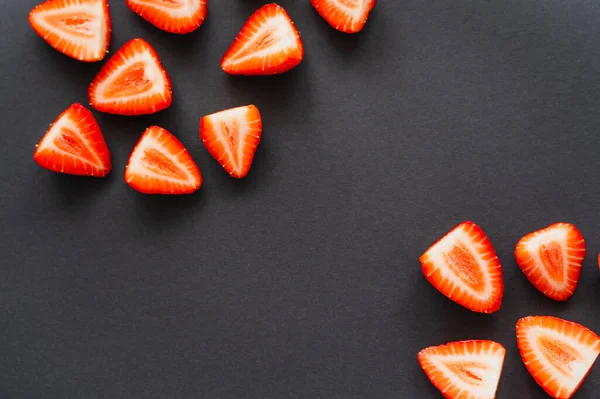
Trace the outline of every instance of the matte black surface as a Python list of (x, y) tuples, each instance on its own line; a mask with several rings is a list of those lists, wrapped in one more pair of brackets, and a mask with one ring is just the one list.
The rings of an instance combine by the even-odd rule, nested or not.
[[(110, 1), (113, 23), (112, 54), (131, 37), (143, 37), (155, 47), (174, 82), (174, 104), (169, 110), (147, 117), (117, 117), (94, 112), (110, 147), (115, 171), (106, 180), (55, 175), (38, 167), (32, 159), (34, 147), (55, 117), (74, 101), (87, 103), (87, 86), (102, 64), (83, 64), (56, 52), (29, 28), (26, 16), (37, 0), (3, 1), (0, 17), (2, 128), (0, 211), (0, 397), (10, 399), (131, 398), (278, 398), (442, 398), (419, 368), (415, 356), (421, 348), (460, 339), (489, 338), (506, 345), (507, 355), (498, 398), (546, 398), (522, 364), (514, 341), (516, 319), (529, 314), (549, 314), (578, 321), (600, 333), (598, 310), (600, 276), (595, 261), (600, 245), (600, 149), (600, 4), (590, 0), (426, 1), (379, 1), (362, 33), (352, 36), (336, 32), (319, 17), (307, 0), (281, 0), (301, 32), (307, 56), (298, 68), (282, 76), (263, 78), (229, 77), (220, 70), (219, 61), (248, 16), (267, 1), (210, 0), (208, 21), (195, 33), (182, 37), (161, 32), (128, 10), (123, 1)], [(425, 281), (417, 258), (429, 245), (465, 218), (480, 224), (494, 244), (504, 268), (506, 291), (502, 310), (491, 316), (474, 314), (446, 299)], [(568, 303), (558, 304), (538, 293), (516, 266), (512, 252), (521, 235), (559, 220), (577, 224), (589, 245), (578, 290)], [(122, 179), (127, 157), (144, 128), (155, 123), (173, 132), (188, 147), (206, 179), (200, 194), (178, 198), (142, 196), (129, 188)], [(257, 104), (264, 118), (264, 135), (248, 178), (234, 182), (209, 155), (199, 139), (198, 122), (202, 115), (249, 103)], [(593, 398), (600, 389), (600, 370), (596, 366), (575, 398)]]

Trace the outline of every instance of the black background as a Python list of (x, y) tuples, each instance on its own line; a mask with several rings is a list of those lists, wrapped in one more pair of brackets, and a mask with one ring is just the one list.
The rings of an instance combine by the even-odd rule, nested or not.
[[(421, 348), (454, 340), (482, 338), (497, 340), (508, 349), (498, 397), (546, 398), (522, 364), (515, 343), (515, 322), (524, 315), (549, 314), (577, 321), (600, 333), (597, 307), (600, 283), (595, 258), (600, 247), (599, 206), (600, 5), (592, 0), (557, 1), (380, 0), (363, 31), (355, 36), (336, 32), (319, 17), (307, 0), (281, 0), (302, 34), (307, 55), (299, 67), (284, 75), (264, 78), (230, 77), (221, 71), (218, 63), (248, 16), (267, 1), (211, 0), (207, 20), (197, 32), (183, 37), (160, 31), (128, 10), (123, 1), (110, 1), (113, 22), (112, 53), (132, 37), (143, 37), (155, 47), (173, 81), (173, 107), (153, 116), (121, 117), (94, 112), (110, 147), (114, 169), (107, 179), (81, 178), (53, 174), (38, 167), (32, 158), (35, 145), (58, 114), (75, 101), (87, 104), (87, 86), (103, 63), (83, 64), (56, 52), (30, 29), (26, 16), (37, 0), (3, 1), (0, 23), (2, 126), (0, 212), (0, 398), (344, 398), (441, 398), (419, 367), (415, 355)], [(476, 315), (446, 299), (424, 280), (417, 257), (435, 240), (466, 218), (482, 226), (495, 246), (504, 269), (506, 289), (502, 310), (493, 315)], [(516, 266), (512, 252), (520, 236), (558, 221), (572, 222), (583, 232), (588, 249), (578, 290), (568, 303), (558, 304), (538, 293)], [(129, 188), (122, 179), (127, 157), (144, 128), (155, 123), (177, 135), (196, 160), (206, 181), (198, 194), (181, 197), (144, 196)], [(250, 103), (255, 103), (263, 115), (264, 133), (250, 174), (242, 182), (231, 179), (201, 145), (198, 123), (202, 115)], [(594, 368), (576, 398), (593, 398), (600, 388), (600, 369)]]

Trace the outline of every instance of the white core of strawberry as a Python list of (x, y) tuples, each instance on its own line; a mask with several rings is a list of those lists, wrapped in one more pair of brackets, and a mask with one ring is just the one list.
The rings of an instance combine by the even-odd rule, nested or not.
[[(106, 26), (106, 20), (107, 16), (104, 11), (103, 0), (98, 0), (92, 3), (89, 2), (81, 3), (77, 0), (73, 0), (66, 8), (62, 8), (48, 9), (32, 15), (35, 21), (47, 32), (51, 32), (62, 38), (66, 38), (75, 43), (80, 44), (79, 53), (75, 56), (80, 59), (84, 58), (87, 52), (88, 56), (100, 57), (105, 50)], [(73, 15), (86, 15), (92, 17), (92, 20), (86, 23), (85, 28), (81, 35), (75, 34), (70, 29), (61, 29), (52, 22), (63, 17), (66, 19)]]
[(150, 2), (147, 0), (130, 0), (131, 3), (150, 8), (156, 9), (166, 13), (175, 18), (187, 18), (193, 16), (201, 9), (202, 5), (205, 0), (184, 0), (170, 1), (156, 2)]
[(576, 267), (581, 267), (581, 259), (577, 257), (569, 257), (565, 256), (563, 260), (563, 275), (562, 284), (556, 281), (554, 277), (550, 276), (544, 266), (545, 262), (540, 255), (540, 246), (553, 242), (559, 245), (561, 250), (562, 254), (566, 255), (568, 252), (567, 242), (569, 241), (569, 232), (573, 228), (565, 224), (562, 228), (556, 228), (535, 233), (533, 236), (526, 241), (525, 246), (532, 257), (535, 265), (541, 265), (539, 269), (542, 275), (546, 278), (547, 282), (553, 286), (559, 292), (565, 289), (570, 281), (568, 276), (569, 264)]
[[(437, 269), (445, 279), (452, 281), (455, 285), (468, 292), (475, 297), (487, 302), (493, 293), (492, 290), (492, 281), (487, 268), (485, 266), (491, 258), (491, 254), (489, 254), (483, 238), (481, 242), (474, 242), (469, 233), (463, 227), (454, 230), (444, 237), (431, 248), (427, 253), (433, 264), (438, 265)], [(474, 290), (457, 277), (448, 264), (446, 255), (459, 243), (463, 247), (467, 249), (479, 266), (483, 276), (486, 289), (483, 293)]]
[[(252, 34), (252, 38), (260, 38), (268, 34), (270, 44), (261, 48), (252, 48), (257, 46), (256, 40), (248, 40), (237, 52), (247, 55), (240, 57), (234, 57), (228, 61), (228, 65), (236, 65), (244, 62), (249, 59), (264, 57), (265, 61), (269, 59), (268, 55), (283, 52), (290, 52), (296, 49), (298, 44), (296, 34), (286, 15), (280, 13), (275, 16), (267, 18), (263, 16), (253, 24), (254, 31)], [(263, 69), (270, 66), (271, 65), (263, 65)]]
[(352, 6), (348, 5), (349, 1), (347, 0), (342, 1), (338, 0), (327, 0), (334, 4), (336, 8), (340, 8), (344, 10), (347, 14), (358, 20), (359, 19), (363, 18), (365, 10), (368, 8), (369, 0), (352, 0)]
[[(543, 382), (546, 386), (553, 380), (557, 380), (560, 385), (571, 393), (577, 388), (600, 353), (600, 345), (597, 345), (593, 348), (587, 345), (580, 343), (577, 338), (570, 337), (565, 334), (564, 330), (559, 331), (538, 326), (532, 326), (525, 331), (525, 336), (528, 343), (528, 350), (533, 352), (533, 358), (538, 359), (546, 368), (550, 370), (551, 379)], [(571, 370), (570, 375), (565, 375), (563, 370), (557, 368), (552, 362), (548, 360), (543, 350), (544, 346), (540, 341), (541, 339), (552, 342), (571, 348), (580, 355), (573, 360), (563, 359), (568, 362), (564, 365)], [(530, 354), (524, 354), (525, 359)]]
[[(152, 177), (161, 180), (167, 180), (177, 185), (184, 184), (192, 184), (195, 180), (195, 178), (186, 166), (181, 164), (179, 157), (182, 153), (174, 154), (164, 150), (164, 145), (160, 137), (151, 134), (145, 136), (141, 142), (136, 147), (130, 157), (127, 167), (131, 178), (127, 179), (129, 183), (135, 175), (140, 176)], [(145, 151), (154, 150), (161, 153), (175, 165), (178, 165), (183, 172), (188, 176), (187, 180), (181, 180), (174, 177), (156, 173), (144, 167), (143, 158), (146, 156)]]
[[(220, 162), (225, 157), (232, 159), (243, 159), (245, 143), (245, 137), (253, 132), (251, 126), (259, 120), (249, 120), (248, 115), (250, 111), (250, 107), (244, 106), (218, 112), (207, 117), (214, 128), (219, 140), (224, 144), (225, 153), (216, 161)], [(231, 140), (225, 136), (230, 133), (222, 129), (234, 124), (237, 131), (236, 148), (232, 149), (230, 145)], [(243, 165), (235, 165), (238, 172), (240, 171)], [(234, 150), (237, 156), (234, 155)]]
[[(98, 83), (94, 90), (94, 99), (96, 103), (102, 103), (119, 104), (123, 103), (156, 93), (163, 95), (166, 91), (166, 81), (150, 50), (145, 49), (138, 52), (126, 59), (107, 75), (107, 78)], [(144, 66), (144, 72), (143, 79), (152, 82), (152, 88), (143, 94), (137, 94), (116, 98), (113, 96), (106, 96), (105, 92), (112, 87), (115, 81), (121, 78), (121, 76), (129, 67), (137, 63), (142, 63)]]
[[(496, 394), (503, 367), (505, 352), (504, 350), (500, 351), (495, 348), (490, 348), (488, 350), (476, 353), (464, 354), (453, 354), (449, 356), (430, 354), (427, 359), (450, 381), (457, 387), (469, 393), (473, 398), (484, 399), (494, 399)], [(453, 364), (459, 366), (464, 372), (480, 382), (479, 384), (472, 384), (459, 377), (452, 368)]]
[[(38, 145), (38, 150), (44, 150), (48, 149), (65, 157), (75, 158), (85, 164), (91, 165), (97, 168), (104, 169), (102, 162), (98, 157), (95, 151), (90, 146), (85, 135), (81, 134), (81, 128), (85, 131), (94, 126), (94, 122), (89, 120), (88, 125), (82, 125), (83, 121), (78, 122), (71, 119), (67, 113), (57, 120), (52, 126), (44, 138)], [(77, 134), (90, 153), (93, 154), (96, 159), (96, 163), (92, 163), (89, 159), (83, 158), (65, 151), (55, 144), (55, 141), (61, 137), (64, 130)]]

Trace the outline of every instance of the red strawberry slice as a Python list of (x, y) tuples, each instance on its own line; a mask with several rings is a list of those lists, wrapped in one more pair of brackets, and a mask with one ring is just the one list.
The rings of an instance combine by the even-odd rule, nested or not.
[(556, 223), (543, 229), (528, 234), (521, 238), (517, 244), (515, 251), (516, 262), (532, 284), (540, 291), (550, 298), (559, 301), (565, 301), (574, 293), (579, 280), (582, 262), (586, 252), (584, 238), (574, 225), (567, 223)]
[(490, 241), (480, 227), (469, 221), (460, 224), (431, 246), (420, 258), (423, 272), (430, 283), (443, 294), (457, 303), (475, 312), (492, 313), (500, 309), (503, 295), (503, 283), (502, 268)]
[(137, 38), (131, 40), (121, 47), (106, 63), (89, 86), (89, 96), (92, 107), (99, 111), (113, 114), (126, 115), (139, 115), (156, 113), (169, 107), (172, 101), (171, 83), (170, 78), (162, 65), (156, 52), (151, 45), (142, 39)]
[(127, 6), (134, 12), (159, 29), (172, 33), (181, 34), (185, 34), (193, 32), (202, 24), (206, 17), (207, 13), (207, 0), (126, 0)]
[(80, 104), (75, 103), (60, 114), (37, 145), (34, 154), (34, 160), (42, 167), (52, 171), (66, 174), (101, 177), (106, 176), (111, 170), (112, 166), (109, 151), (100, 129), (91, 112)]
[(303, 58), (304, 50), (300, 35), (287, 12), (279, 5), (272, 3), (262, 7), (253, 14), (244, 25), (235, 40), (222, 59), (221, 64), (223, 71), (233, 75), (271, 75), (280, 74), (290, 70), (298, 65)]
[(572, 397), (582, 384), (600, 353), (600, 337), (587, 328), (577, 323), (549, 316), (528, 316), (519, 320), (516, 326), (517, 343), (521, 356), (526, 367), (537, 383), (551, 396), (558, 399), (567, 399)]
[(107, 0), (47, 0), (30, 11), (28, 18), (32, 29), (51, 46), (60, 52), (75, 59), (86, 62), (94, 62), (102, 60), (107, 52), (109, 46), (111, 34), (111, 20)]
[(496, 394), (503, 367), (506, 351), (502, 345), (493, 341), (485, 340), (470, 340), (454, 342), (443, 345), (431, 347), (421, 350), (417, 357), (422, 369), (435, 387), (442, 392), (443, 396), (448, 399), (494, 399)]
[(363, 29), (371, 11), (376, 6), (376, 0), (311, 0), (311, 3), (320, 15), (335, 29), (350, 34), (359, 32)]
[(222, 166), (230, 175), (236, 178), (244, 178), (250, 170), (256, 149), (260, 141), (262, 130), (262, 122), (260, 113), (254, 104), (217, 112), (203, 117), (200, 122), (200, 136), (205, 146), (209, 152)]
[(140, 192), (147, 194), (189, 194), (200, 189), (202, 182), (202, 177), (199, 169), (191, 156), (180, 141), (165, 129), (157, 126), (150, 126), (142, 135), (129, 158), (125, 173), (125, 179), (129, 186)]

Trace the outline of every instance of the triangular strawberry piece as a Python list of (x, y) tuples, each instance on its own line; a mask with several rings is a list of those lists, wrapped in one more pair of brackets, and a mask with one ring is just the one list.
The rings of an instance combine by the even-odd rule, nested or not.
[(156, 113), (169, 107), (172, 101), (171, 80), (163, 67), (155, 50), (145, 40), (137, 38), (131, 40), (122, 46), (106, 63), (91, 83), (89, 89), (90, 104), (98, 111), (114, 114), (125, 115), (139, 115)]
[(189, 194), (200, 189), (202, 182), (202, 177), (198, 167), (182, 143), (168, 131), (158, 126), (150, 126), (142, 135), (131, 154), (129, 158), (125, 173), (125, 180), (131, 187), (140, 192), (148, 194)]
[(34, 31), (51, 46), (65, 55), (84, 62), (94, 62), (102, 60), (105, 56), (109, 46), (111, 35), (111, 20), (107, 0), (48, 0), (29, 11), (29, 22)]
[(474, 223), (466, 221), (458, 225), (428, 249), (420, 258), (423, 272), (428, 281), (445, 296), (459, 304), (475, 312), (492, 313), (500, 309), (503, 295), (503, 278), (501, 265), (491, 243), (481, 228)]
[(104, 177), (111, 171), (111, 161), (109, 151), (100, 129), (91, 112), (80, 104), (75, 103), (61, 113), (37, 145), (34, 154), (34, 160), (45, 169), (65, 174)]
[(221, 61), (222, 70), (233, 75), (271, 75), (280, 74), (290, 70), (298, 65), (303, 58), (304, 50), (300, 35), (287, 12), (279, 5), (272, 3), (260, 8), (246, 21), (234, 42), (225, 54)]
[(350, 34), (359, 32), (363, 29), (367, 21), (369, 14), (376, 4), (376, 0), (311, 0), (311, 3), (320, 15), (335, 29)]
[(448, 399), (495, 399), (503, 367), (506, 351), (502, 345), (493, 341), (485, 340), (469, 340), (453, 342), (446, 344), (427, 348), (420, 351), (417, 357), (422, 369), (435, 387)]
[(528, 234), (519, 240), (515, 250), (516, 262), (532, 284), (546, 296), (557, 301), (565, 301), (573, 294), (578, 284), (583, 259), (586, 253), (584, 238), (580, 232), (574, 225), (567, 223), (556, 223), (543, 229)]
[(209, 152), (222, 166), (230, 175), (236, 178), (244, 178), (250, 170), (256, 149), (261, 139), (262, 127), (261, 115), (255, 105), (249, 105), (222, 111), (203, 117), (200, 122), (200, 136), (205, 146)]
[(519, 320), (516, 326), (517, 344), (524, 364), (537, 383), (553, 398), (562, 399), (571, 398), (579, 388), (589, 373), (600, 352), (600, 337), (588, 328), (573, 322), (550, 316), (528, 316)]
[(185, 34), (193, 32), (202, 24), (206, 17), (207, 13), (207, 0), (186, 0), (182, 1), (164, 0), (126, 0), (127, 6), (134, 12), (159, 29), (172, 33), (181, 34)]

